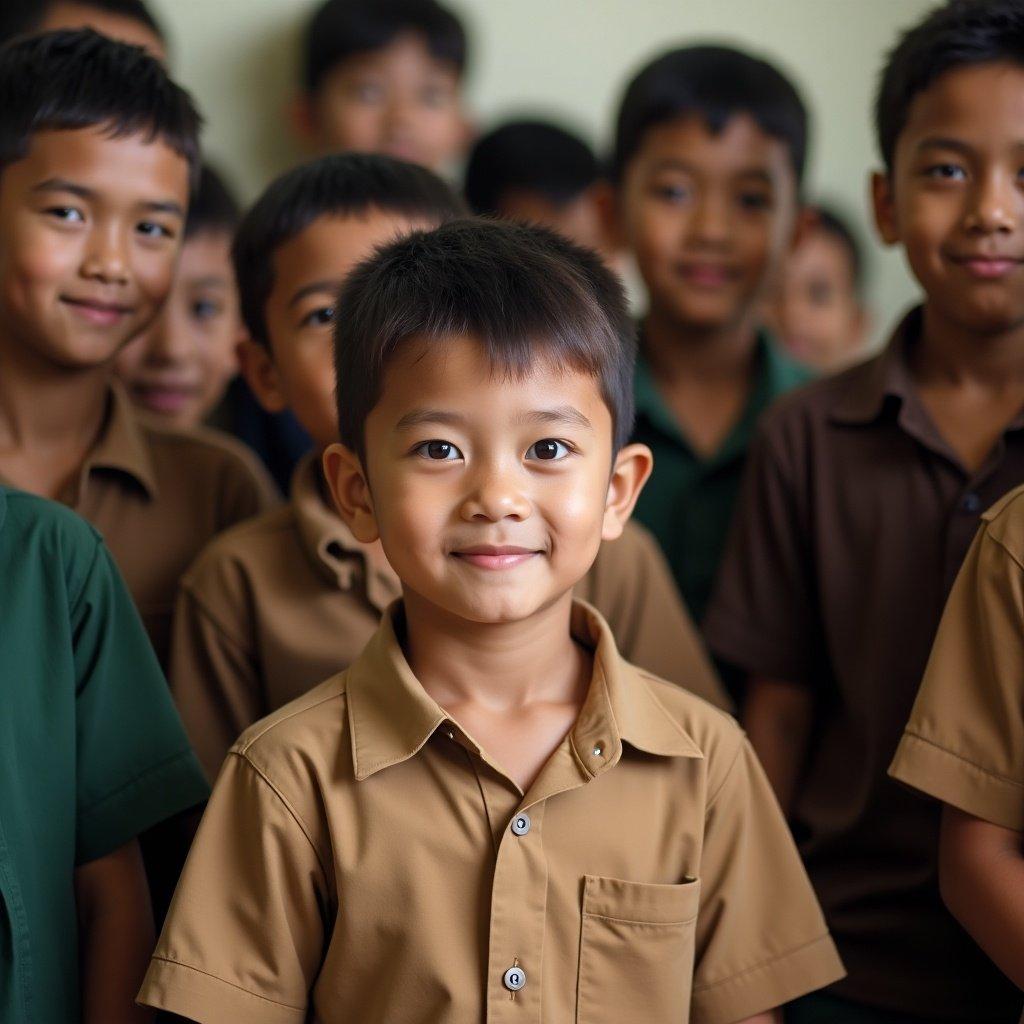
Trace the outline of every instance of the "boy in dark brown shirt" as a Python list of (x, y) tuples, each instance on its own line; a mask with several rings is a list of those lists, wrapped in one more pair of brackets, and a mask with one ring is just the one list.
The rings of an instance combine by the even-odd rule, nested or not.
[[(176, 699), (195, 747), (212, 779), (231, 745), (245, 728), (353, 662), (375, 631), (387, 606), (400, 596), (400, 582), (378, 546), (359, 543), (335, 512), (328, 496), (319, 460), (337, 433), (332, 338), (337, 292), (348, 272), (378, 246), (418, 227), (435, 226), (462, 212), (461, 203), (438, 177), (425, 169), (384, 156), (349, 154), (327, 157), (292, 170), (273, 183), (245, 217), (235, 244), (236, 267), (250, 339), (242, 348), (247, 379), (269, 413), (291, 409), (317, 445), (294, 472), (289, 505), (241, 524), (213, 541), (183, 578), (176, 613), (170, 677)], [(727, 704), (654, 540), (641, 528), (628, 523), (621, 538), (604, 546), (576, 593), (604, 613), (625, 656), (721, 705)]]
[(228, 438), (209, 432), (177, 432), (149, 426), (135, 416), (123, 392), (112, 383), (112, 361), (121, 348), (153, 322), (171, 287), (188, 202), (189, 182), (197, 164), (199, 117), (188, 95), (170, 80), (161, 64), (141, 49), (85, 30), (53, 32), (8, 45), (0, 59), (0, 480), (69, 505), (101, 531), (121, 571), (161, 660), (165, 659), (173, 597), (180, 574), (211, 536), (270, 505), (274, 489), (254, 458)]
[(1024, 9), (1019, 2), (953, 0), (905, 35), (888, 59), (876, 105), (877, 126), (885, 170), (873, 179), (877, 224), (888, 244), (901, 244), (926, 296), (878, 358), (785, 399), (765, 417), (753, 452), (740, 510), (705, 629), (713, 650), (750, 674), (745, 713), (747, 728), (791, 820), (850, 975), (829, 994), (792, 1008), (793, 1021), (954, 1021), (973, 1024), (1017, 1021), (1021, 999), (943, 908), (936, 883), (939, 807), (886, 777), (922, 675), (943, 604), (984, 509), (1024, 478), (1024, 199), (1021, 185), (1024, 122)]

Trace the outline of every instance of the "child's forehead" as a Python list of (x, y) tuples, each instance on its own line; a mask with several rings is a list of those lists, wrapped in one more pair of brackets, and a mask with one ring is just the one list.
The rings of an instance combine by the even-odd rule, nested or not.
[(432, 54), (427, 38), (418, 30), (410, 28), (399, 32), (380, 46), (371, 49), (352, 52), (340, 60), (329, 74), (340, 76), (368, 71), (395, 72), (407, 71), (449, 76), (458, 79), (459, 75), (457, 67), (449, 61)]

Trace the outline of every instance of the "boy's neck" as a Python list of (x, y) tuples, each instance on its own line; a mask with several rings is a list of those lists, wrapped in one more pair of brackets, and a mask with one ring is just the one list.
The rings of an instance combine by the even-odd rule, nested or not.
[(708, 329), (703, 329), (680, 325), (678, 320), (652, 306), (642, 324), (643, 353), (660, 380), (670, 384), (676, 380), (688, 379), (709, 381), (746, 380), (749, 376), (752, 357), (757, 343), (756, 321), (752, 315), (732, 324)]
[(987, 334), (973, 333), (937, 314), (930, 304), (924, 306), (921, 338), (912, 358), (913, 374), (918, 381), (950, 386), (967, 383), (1001, 389), (1024, 380), (1024, 324), (1006, 331)]
[(0, 337), (0, 475), (22, 489), (49, 497), (58, 495), (96, 441), (106, 415), (110, 384), (110, 369), (107, 365), (76, 371), (58, 369), (12, 339)]
[[(589, 658), (570, 636), (572, 592), (565, 594), (557, 602), (522, 621), (498, 625), (475, 623), (451, 614), (407, 591), (403, 598), (406, 628), (404, 647), (411, 668), (423, 687), (438, 704), (448, 710), (463, 704), (483, 705), (496, 714), (515, 714), (518, 709), (537, 702), (562, 703), (576, 701), (581, 705), (589, 679)], [(581, 671), (586, 678), (581, 694)]]

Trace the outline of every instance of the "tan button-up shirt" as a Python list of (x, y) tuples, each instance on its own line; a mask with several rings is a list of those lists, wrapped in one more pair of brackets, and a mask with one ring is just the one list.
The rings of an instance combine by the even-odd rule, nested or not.
[(215, 787), (140, 996), (143, 1002), (212, 1024), (351, 1024), (464, 1024), (471, 1021), (677, 1024), (738, 1021), (835, 980), (843, 972), (787, 827), (744, 736), (731, 718), (677, 686), (662, 682), (621, 660), (607, 627), (593, 609), (578, 602), (573, 613), (573, 636), (594, 650), (594, 677), (577, 721), (526, 794), (420, 686), (399, 645), (401, 605), (395, 607), (355, 664), (249, 730), (232, 749)]
[[(245, 728), (351, 664), (378, 627), (384, 609), (401, 594), (400, 582), (385, 561), (371, 557), (324, 501), (316, 455), (302, 460), (294, 477), (290, 504), (230, 530), (212, 543), (183, 578), (176, 613), (170, 672), (172, 689), (193, 744), (212, 780), (232, 743)], [(577, 596), (595, 605), (611, 626), (620, 649), (628, 659), (725, 708), (729, 705), (653, 538), (641, 526), (629, 525), (621, 539), (603, 545), (592, 569), (577, 588)]]
[(108, 413), (100, 435), (72, 481), (58, 498), (99, 530), (126, 583), (162, 664), (167, 665), (172, 611), (180, 577), (204, 546), (218, 533), (248, 517), (267, 510), (279, 500), (272, 480), (252, 453), (230, 437), (208, 429), (169, 430), (138, 417), (120, 386), (112, 385)]
[(1008, 829), (1024, 831), (1024, 488), (1018, 488), (983, 515), (982, 525), (949, 597), (922, 686), (890, 771), (895, 778), (972, 815)]

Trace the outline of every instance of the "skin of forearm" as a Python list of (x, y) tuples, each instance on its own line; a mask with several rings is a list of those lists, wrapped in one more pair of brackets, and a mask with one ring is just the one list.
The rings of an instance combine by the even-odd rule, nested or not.
[(79, 930), (82, 1024), (152, 1024), (154, 1012), (134, 1003), (155, 944), (155, 933), (148, 886), (138, 844), (134, 840), (112, 853), (75, 870), (75, 885)]
[(1019, 987), (1024, 988), (1024, 852), (1021, 833), (994, 825), (947, 806), (944, 810), (940, 846), (940, 884), (943, 898), (949, 909), (998, 967)]

